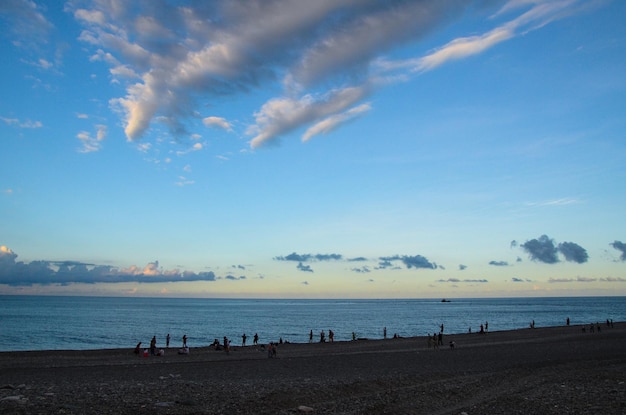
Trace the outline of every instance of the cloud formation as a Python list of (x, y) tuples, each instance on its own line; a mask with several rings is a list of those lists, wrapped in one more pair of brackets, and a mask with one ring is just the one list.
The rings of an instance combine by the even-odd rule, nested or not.
[[(200, 114), (225, 95), (243, 96), (269, 83), (279, 93), (250, 112), (255, 122), (245, 128), (253, 148), (274, 142), (283, 135), (304, 128), (301, 138), (306, 141), (319, 134), (325, 134), (371, 111), (371, 105), (364, 100), (386, 85), (407, 80), (419, 73), (432, 70), (446, 63), (482, 53), (509, 39), (539, 28), (565, 15), (564, 10), (572, 11), (582, 0), (546, 3), (510, 1), (487, 22), (492, 27), (484, 32), (454, 39), (425, 55), (399, 61), (391, 61), (385, 56), (400, 47), (419, 40), (432, 31), (473, 10), (465, 1), (390, 0), (383, 2), (345, 0), (320, 0), (316, 1), (276, 0), (253, 2), (237, 0), (219, 0), (211, 2), (88, 2), (67, 2), (66, 9), (83, 28), (80, 40), (93, 49), (92, 60), (106, 63), (114, 80), (125, 86), (125, 95), (111, 100), (111, 105), (122, 113), (126, 139), (133, 141), (141, 139), (158, 120), (176, 134), (190, 134), (188, 120), (202, 119), (205, 126), (232, 130), (233, 121), (210, 114)], [(40, 10), (25, 0), (12, 0), (9, 4), (22, 3), (23, 22), (31, 18), (42, 21), (41, 32), (51, 30)]]
[(558, 253), (562, 254), (566, 261), (582, 264), (588, 261), (588, 255), (587, 250), (575, 243), (571, 242), (564, 242), (556, 245), (554, 240), (545, 235), (543, 235), (536, 239), (532, 239), (519, 246), (528, 253), (530, 258), (534, 261), (550, 264), (554, 264), (560, 261), (558, 257)]
[(59, 284), (64, 285), (78, 283), (92, 284), (99, 283), (159, 283), (178, 282), (215, 281), (219, 278), (212, 271), (196, 273), (191, 271), (169, 270), (160, 269), (158, 261), (147, 264), (144, 268), (133, 266), (126, 268), (120, 268), (104, 265), (99, 265), (69, 261), (49, 261), (41, 260), (25, 263), (17, 260), (18, 255), (6, 246), (0, 246), (0, 283), (12, 286), (28, 286), (36, 284), (46, 285), (51, 284)]
[(617, 250), (621, 252), (621, 253), (620, 257), (621, 261), (626, 261), (626, 244), (620, 241), (615, 241), (609, 244), (611, 246)]
[(286, 256), (280, 256), (274, 257), (274, 260), (283, 261), (305, 262), (316, 261), (322, 261), (341, 260), (343, 259), (342, 255), (338, 254), (297, 254), (296, 252), (292, 252), (292, 253)]
[(428, 259), (421, 255), (410, 256), (404, 255), (403, 256), (397, 255), (393, 255), (395, 256), (380, 257), (378, 267), (383, 269), (386, 268), (400, 268), (394, 263), (399, 262), (405, 265), (409, 269), (413, 268), (420, 269), (437, 269), (438, 267), (436, 263), (431, 263)]

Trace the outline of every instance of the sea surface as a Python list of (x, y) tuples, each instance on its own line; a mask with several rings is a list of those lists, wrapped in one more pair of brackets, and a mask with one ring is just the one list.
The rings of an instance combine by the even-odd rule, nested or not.
[(189, 347), (205, 346), (225, 336), (232, 340), (232, 345), (241, 345), (243, 332), (247, 335), (247, 344), (251, 344), (255, 333), (259, 334), (259, 342), (266, 343), (271, 341), (308, 342), (310, 330), (314, 332), (314, 341), (319, 341), (319, 332), (333, 330), (335, 334), (335, 341), (351, 340), (353, 331), (358, 338), (381, 339), (386, 326), (388, 338), (396, 334), (403, 337), (422, 336), (440, 331), (440, 325), (444, 324), (444, 334), (478, 332), (481, 324), (488, 322), (489, 331), (496, 331), (527, 328), (533, 320), (536, 327), (563, 326), (568, 317), (572, 325), (596, 323), (606, 324), (606, 320), (626, 321), (626, 297), (507, 298), (491, 299), (453, 299), (448, 302), (432, 299), (356, 300), (310, 300), (138, 298), (28, 296), (0, 296), (0, 351), (47, 350), (78, 350), (120, 348), (132, 348), (140, 341), (147, 347), (153, 335), (157, 337), (157, 347), (164, 347), (167, 333), (171, 335), (171, 347), (180, 347), (182, 336), (187, 334)]

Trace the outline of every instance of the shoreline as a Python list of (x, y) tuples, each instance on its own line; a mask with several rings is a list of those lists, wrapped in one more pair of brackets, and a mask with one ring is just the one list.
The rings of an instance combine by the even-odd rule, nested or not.
[[(544, 326), (532, 328), (531, 327), (502, 330), (495, 330), (483, 333), (477, 332), (467, 333), (444, 333), (444, 338), (465, 339), (471, 339), (475, 336), (486, 336), (490, 334), (498, 334), (517, 333), (529, 331), (554, 330), (562, 329), (567, 331), (571, 331), (576, 328), (583, 333), (583, 328), (587, 331), (589, 331), (590, 324), (571, 324), (573, 325)], [(87, 349), (48, 349), (14, 350), (0, 351), (0, 361), (4, 355), (14, 355), (27, 354), (31, 355), (39, 353), (59, 353), (63, 354), (72, 353), (90, 354), (109, 353), (133, 351), (135, 347), (131, 345), (127, 348), (120, 347)], [(413, 340), (422, 339), (426, 341), (428, 337), (424, 336), (400, 336), (397, 338), (389, 337), (386, 339), (382, 338), (358, 338), (355, 340), (343, 340), (319, 342), (318, 337), (314, 337), (314, 342), (300, 342), (286, 341), (280, 344), (276, 341), (272, 342), (280, 347), (288, 345), (309, 345), (307, 346), (330, 344), (348, 344), (357, 342), (372, 342), (402, 340)], [(245, 346), (231, 343), (231, 350), (245, 349), (266, 346), (270, 342), (259, 342), (257, 347), (249, 343)], [(166, 351), (168, 355), (177, 354), (176, 351), (180, 348), (172, 344), (167, 348), (161, 344), (157, 344), (157, 349), (162, 349)], [(205, 344), (200, 346), (190, 346), (190, 351), (214, 351), (212, 345)], [(611, 330), (605, 322), (599, 323), (601, 330)], [(626, 327), (626, 322), (619, 322), (612, 322), (617, 327)], [(149, 349), (148, 342), (142, 342), (141, 350)], [(156, 358), (159, 356), (149, 356)]]
[[(315, 413), (433, 413), (437, 414), (526, 413), (589, 413), (620, 414), (626, 411), (626, 324), (618, 321), (612, 329), (602, 325), (601, 332), (583, 332), (580, 325), (445, 335), (439, 349), (429, 348), (426, 336), (394, 339), (380, 339), (319, 343), (287, 343), (278, 346), (277, 356), (271, 359), (260, 346), (233, 347), (229, 354), (206, 347), (192, 348), (189, 355), (177, 355), (175, 347), (167, 350), (165, 356), (140, 357), (133, 354), (133, 348), (69, 351), (0, 352), (0, 413), (124, 414), (151, 413), (163, 414), (262, 413), (283, 414), (307, 412), (309, 407)], [(449, 347), (449, 341), (455, 341), (455, 349)]]

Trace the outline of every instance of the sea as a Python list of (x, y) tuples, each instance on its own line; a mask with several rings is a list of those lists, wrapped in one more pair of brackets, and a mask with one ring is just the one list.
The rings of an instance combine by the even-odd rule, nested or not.
[(260, 343), (279, 342), (305, 343), (309, 341), (310, 331), (314, 333), (313, 341), (319, 341), (321, 331), (333, 330), (335, 341), (346, 341), (355, 338), (382, 339), (386, 328), (387, 336), (413, 337), (436, 333), (444, 326), (444, 334), (478, 332), (481, 324), (488, 324), (489, 332), (528, 328), (534, 320), (535, 327), (564, 326), (568, 317), (572, 325), (626, 321), (626, 297), (491, 298), (427, 299), (294, 299), (229, 299), (25, 296), (0, 296), (0, 351), (55, 350), (81, 350), (123, 348), (134, 348), (139, 341), (147, 346), (155, 335), (158, 347), (164, 347), (167, 333), (171, 338), (170, 347), (181, 347), (184, 334), (190, 347), (202, 347), (226, 336), (235, 345), (240, 345), (244, 332), (250, 345), (254, 335), (258, 334)]

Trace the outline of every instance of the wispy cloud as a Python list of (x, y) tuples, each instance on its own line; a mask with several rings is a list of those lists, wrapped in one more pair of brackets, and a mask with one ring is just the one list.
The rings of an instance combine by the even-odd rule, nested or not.
[(101, 147), (103, 141), (106, 137), (107, 131), (107, 127), (104, 125), (96, 125), (95, 127), (96, 131), (94, 136), (90, 133), (86, 131), (82, 131), (77, 134), (77, 138), (81, 141), (82, 146), (78, 151), (82, 153), (87, 153), (99, 151)]
[(25, 120), (21, 120), (16, 118), (12, 118), (4, 117), (0, 116), (1, 121), (5, 122), (5, 124), (15, 126), (20, 128), (31, 129), (40, 128), (44, 125), (39, 121)]
[(554, 199), (536, 202), (526, 202), (526, 206), (534, 207), (549, 206), (564, 206), (581, 203), (579, 200), (571, 198), (561, 198), (559, 199)]
[[(385, 59), (386, 54), (408, 43), (418, 41), (428, 33), (471, 10), (464, 2), (452, 1), (391, 0), (384, 2), (359, 2), (345, 0), (246, 2), (221, 0), (209, 3), (195, 2), (177, 4), (162, 2), (123, 3), (117, 2), (67, 3), (66, 8), (83, 27), (80, 38), (87, 47), (93, 48), (92, 59), (108, 63), (113, 80), (125, 86), (125, 94), (111, 100), (111, 105), (122, 112), (126, 137), (132, 141), (143, 138), (155, 122), (161, 122), (177, 135), (189, 133), (189, 120), (202, 119), (205, 127), (233, 130), (233, 123), (227, 118), (202, 113), (210, 102), (226, 95), (244, 96), (253, 90), (270, 84), (277, 93), (258, 108), (249, 110), (255, 121), (244, 130), (251, 137), (250, 146), (257, 147), (272, 143), (285, 134), (303, 129), (302, 141), (307, 141), (320, 134), (326, 134), (372, 110), (370, 104), (363, 102), (384, 85), (407, 79), (450, 62), (479, 54), (512, 38), (536, 29), (564, 16), (583, 0), (544, 2), (509, 2), (487, 21), (491, 28), (480, 34), (453, 39), (426, 55), (400, 61)], [(43, 27), (50, 27), (36, 7), (24, 0), (25, 8), (35, 20), (42, 20)]]

